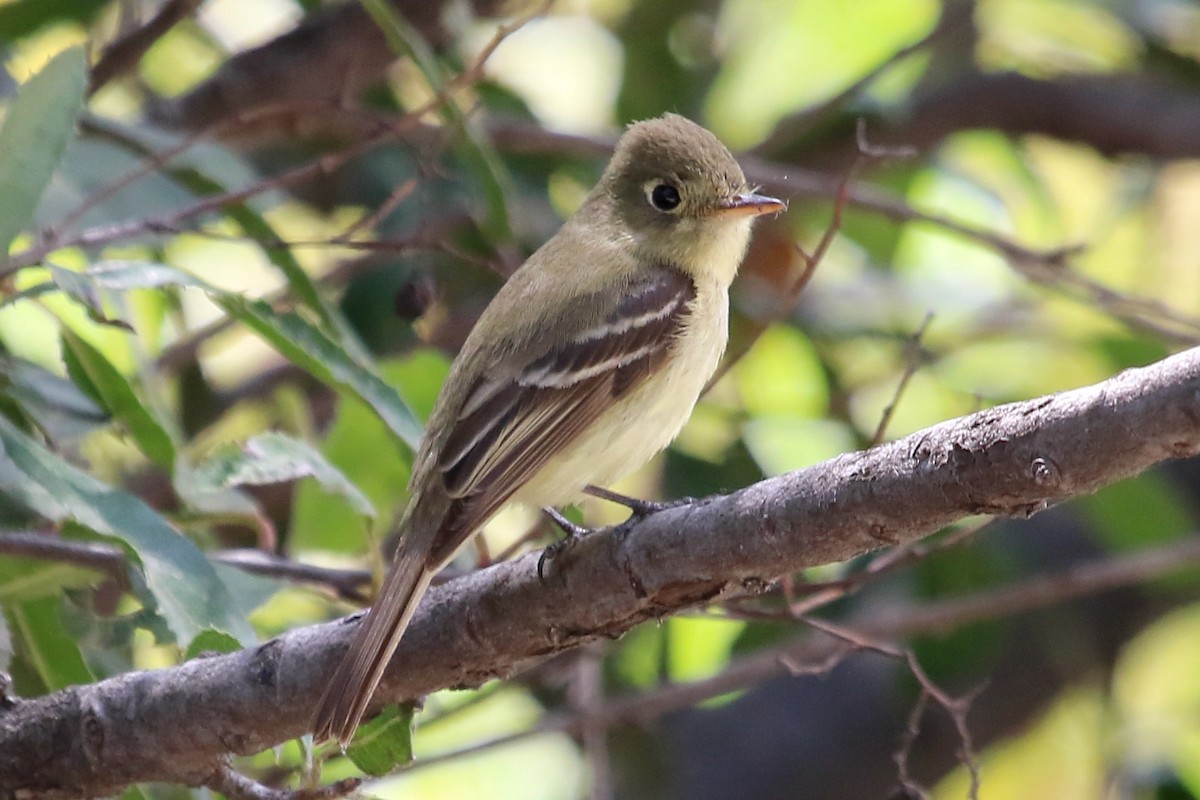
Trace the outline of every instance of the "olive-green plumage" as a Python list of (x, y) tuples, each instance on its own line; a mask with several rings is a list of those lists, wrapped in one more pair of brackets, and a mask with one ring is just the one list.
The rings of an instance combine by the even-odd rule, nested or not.
[(745, 252), (754, 216), (782, 211), (785, 204), (747, 189), (741, 167), (713, 134), (680, 116), (668, 115), (632, 125), (623, 135), (606, 170), (579, 210), (501, 288), (467, 339), (439, 396), (414, 466), (409, 507), (402, 522), (400, 546), (382, 590), (323, 695), (314, 718), (315, 738), (349, 742), (430, 579), (494, 513), (513, 499), (540, 507), (573, 503), (588, 484), (604, 485), (639, 467), (677, 436), (724, 350), (727, 336), (728, 289)]

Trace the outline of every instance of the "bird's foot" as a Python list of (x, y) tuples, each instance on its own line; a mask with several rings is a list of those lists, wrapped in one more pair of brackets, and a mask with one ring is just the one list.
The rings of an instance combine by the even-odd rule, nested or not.
[(583, 490), (588, 494), (594, 497), (618, 504), (628, 508), (631, 512), (631, 518), (627, 522), (636, 522), (658, 512), (691, 504), (697, 502), (697, 498), (685, 497), (669, 501), (651, 501), (630, 497), (599, 486), (589, 485)]
[(551, 507), (544, 507), (541, 511), (565, 534), (564, 538), (545, 547), (539, 557), (537, 571), (540, 581), (544, 582), (545, 578), (544, 569), (547, 562), (551, 561), (574, 545), (576, 541), (591, 532), (588, 528), (577, 524), (566, 518), (562, 513)]
[(590, 529), (572, 522), (556, 509), (552, 507), (545, 507), (541, 510), (551, 521), (555, 525), (564, 533), (566, 537), (565, 541), (581, 537), (591, 532)]

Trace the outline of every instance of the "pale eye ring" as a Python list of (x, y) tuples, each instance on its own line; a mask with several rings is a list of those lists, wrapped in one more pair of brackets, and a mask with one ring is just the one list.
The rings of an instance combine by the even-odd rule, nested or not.
[(668, 212), (674, 211), (681, 204), (682, 200), (679, 190), (674, 184), (664, 181), (652, 181), (646, 186), (647, 196), (650, 204), (659, 211)]

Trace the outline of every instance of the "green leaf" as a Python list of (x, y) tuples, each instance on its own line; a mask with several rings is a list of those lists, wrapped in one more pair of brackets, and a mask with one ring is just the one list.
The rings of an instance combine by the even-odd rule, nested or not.
[(277, 313), (265, 302), (247, 300), (236, 295), (214, 296), (215, 301), (230, 314), (258, 333), (287, 358), (316, 377), (356, 396), (369, 405), (400, 441), (415, 452), (419, 445), (422, 433), (419, 421), (394, 388), (385, 382), (373, 368), (355, 358), (312, 323), (295, 313)]
[(179, 643), (186, 644), (205, 629), (226, 631), (245, 644), (253, 643), (256, 637), (203, 552), (140, 499), (100, 482), (52, 454), (0, 416), (0, 493), (58, 524), (74, 522), (102, 536), (114, 538), (130, 550), (141, 570), (131, 569), (131, 579), (144, 577), (143, 603), (157, 611)]
[(237, 607), (239, 616), (247, 618), (263, 605), (281, 589), (290, 585), (282, 579), (256, 574), (224, 562), (214, 562), (213, 566), (221, 580), (230, 592)]
[[(318, 315), (326, 330), (336, 332), (338, 340), (357, 357), (362, 357), (364, 352), (358, 339), (337, 309), (324, 298), (311, 278), (298, 262), (289, 247), (264, 246), (263, 251), (269, 261), (277, 267), (287, 282), (292, 294)], [(225, 211), (251, 238), (268, 241), (279, 238), (274, 228), (255, 210), (243, 204), (229, 207)]]
[[(335, 326), (338, 315), (332, 305), (328, 304), (309, 275), (300, 264), (289, 247), (265, 245), (261, 248), (270, 262), (277, 267), (286, 280), (294, 296), (318, 315), (327, 327)], [(280, 238), (273, 226), (251, 206), (243, 203), (227, 205), (223, 210), (250, 237), (261, 242), (272, 242)], [(212, 195), (226, 192), (225, 186), (197, 169), (174, 169), (172, 175), (197, 194)]]
[(76, 302), (83, 306), (90, 319), (100, 324), (111, 325), (132, 332), (134, 327), (123, 318), (109, 316), (97, 287), (81, 273), (47, 264), (55, 285)]
[(21, 644), (21, 652), (24, 659), (33, 668), (49, 691), (56, 691), (72, 685), (92, 683), (95, 677), (87, 666), (76, 642), (68, 633), (62, 617), (62, 596), (56, 595), (12, 606), (9, 612)]
[(75, 47), (60, 53), (40, 72), (23, 85), (7, 112), (0, 130), (0, 257), (4, 256), (14, 238), (32, 223), (37, 205), (63, 155), (74, 130), (76, 120), (83, 107), (87, 65), (83, 48)]
[(777, 324), (769, 327), (733, 369), (733, 376), (739, 389), (744, 407), (752, 418), (772, 415), (807, 418), (820, 418), (827, 413), (829, 402), (828, 382), (819, 356), (810, 340), (796, 328), (788, 325)]
[(96, 581), (96, 572), (67, 563), (6, 556), (0, 563), (0, 604), (11, 604), (59, 594), (63, 588), (93, 585)]
[(9, 43), (29, 35), (45, 26), (64, 21), (71, 21), (87, 25), (107, 3), (107, 0), (14, 0), (14, 2), (0, 4), (0, 42)]
[(56, 441), (69, 441), (76, 440), (108, 422), (108, 415), (94, 402), (92, 398), (73, 383), (28, 361), (0, 355), (0, 393), (14, 401), (45, 435)]
[(715, 675), (727, 666), (733, 645), (746, 627), (746, 622), (712, 617), (672, 617), (667, 622), (668, 651), (667, 658), (668, 677), (674, 681), (684, 682), (697, 680)]
[(253, 499), (246, 494), (235, 489), (214, 483), (204, 474), (197, 474), (197, 469), (182, 457), (176, 460), (172, 484), (174, 489), (186, 506), (194, 510), (205, 514), (247, 518), (256, 518), (261, 514), (261, 510)]
[(228, 653), (235, 652), (240, 649), (240, 645), (236, 639), (223, 632), (212, 630), (207, 630), (202, 632), (191, 641), (186, 649), (185, 658), (189, 660), (208, 653)]
[(1194, 532), (1193, 512), (1189, 508), (1191, 499), (1188, 492), (1179, 490), (1175, 483), (1161, 473), (1149, 472), (1106, 486), (1095, 494), (1077, 499), (1073, 505), (1082, 514), (1107, 545), (1118, 552), (1138, 550), (1151, 544), (1176, 541)]
[(68, 371), (82, 389), (94, 395), (104, 408), (125, 426), (145, 455), (155, 463), (167, 470), (171, 469), (175, 460), (175, 446), (171, 436), (147, 406), (140, 401), (127, 379), (94, 347), (69, 329), (64, 328), (61, 335), (63, 355)]
[(667, 635), (663, 626), (651, 625), (642, 625), (634, 628), (623, 638), (612, 661), (614, 675), (624, 686), (642, 689), (649, 689), (660, 683), (665, 677), (665, 664), (667, 652)]
[(216, 290), (198, 278), (169, 266), (154, 262), (130, 261), (101, 261), (80, 273), (49, 265), (52, 280), (34, 285), (0, 300), (0, 308), (54, 291), (61, 291), (84, 306), (92, 318), (106, 321), (100, 293), (104, 291), (120, 292), (137, 289), (150, 289), (168, 287), (193, 287), (212, 292)]
[(311, 476), (328, 491), (344, 496), (360, 515), (374, 517), (376, 513), (370, 501), (346, 476), (329, 462), (322, 454), (306, 443), (276, 432), (269, 432), (251, 438), (240, 448), (232, 449), (209, 460), (197, 468), (194, 475), (203, 482), (215, 486), (226, 487), (280, 483)]
[[(355, 332), (339, 309), (322, 295), (316, 284), (295, 257), (290, 247), (264, 244), (262, 249), (268, 260), (279, 269), (288, 284), (292, 294), (318, 316), (324, 329), (332, 334), (336, 341), (357, 359), (365, 359), (367, 354)], [(235, 203), (224, 207), (223, 212), (243, 229), (247, 236), (260, 242), (273, 242), (281, 239), (275, 229), (260, 212), (249, 203)], [(199, 195), (215, 195), (227, 191), (226, 186), (199, 167), (177, 167), (169, 170), (169, 174), (182, 185)]]
[(119, 291), (138, 289), (162, 288), (168, 286), (199, 288), (212, 291), (211, 287), (199, 278), (175, 268), (158, 262), (123, 260), (98, 261), (82, 274), (98, 288)]
[[(346, 395), (337, 407), (334, 420), (328, 427), (321, 448), (322, 454), (369, 498), (380, 516), (390, 517), (406, 504), (412, 457), (406, 446), (390, 435), (385, 424), (371, 408), (353, 396)], [(296, 487), (293, 499), (289, 545), (296, 552), (312, 549), (361, 554), (368, 545), (363, 517), (341, 498), (329, 496), (321, 487), (310, 482), (303, 482)], [(381, 371), (389, 384), (402, 387), (404, 398), (412, 403), (411, 387), (423, 379), (393, 363), (381, 365)]]
[(148, 795), (141, 787), (135, 785), (126, 788), (120, 795), (120, 800), (153, 800), (152, 796)]
[(346, 754), (357, 767), (367, 774), (377, 777), (386, 775), (398, 766), (408, 764), (412, 759), (413, 706), (409, 705), (392, 705), (387, 707), (377, 716), (359, 728)]

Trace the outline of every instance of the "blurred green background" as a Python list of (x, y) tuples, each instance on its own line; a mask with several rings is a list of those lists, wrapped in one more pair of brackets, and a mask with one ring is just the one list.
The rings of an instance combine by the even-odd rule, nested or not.
[[(462, 339), (498, 284), (582, 201), (622, 124), (674, 110), (706, 124), (742, 155), (751, 179), (792, 200), (787, 216), (761, 225), (735, 290), (730, 366), (671, 450), (615, 488), (645, 498), (721, 493), (873, 443), (889, 406), (885, 440), (992, 405), (1094, 383), (1200, 340), (1200, 4), (1189, 0), (858, 0), (562, 0), (506, 37), (481, 68), (476, 61), (500, 28), (533, 4), (271, 0), (164, 3), (150, 0), (0, 1), (1, 90), (10, 120), (79, 114), (79, 129), (59, 156), (37, 136), (0, 158), (30, 189), (37, 213), (9, 231), (14, 268), (0, 267), (0, 440), (18, 467), (0, 475), (0, 532), (55, 531), (70, 539), (118, 541), (144, 563), (140, 589), (75, 566), (6, 554), (0, 560), (0, 664), (27, 696), (248, 641), (350, 611), (330, 590), (203, 565), (215, 602), (210, 623), (193, 630), (180, 622), (195, 599), (154, 567), (250, 546), (318, 565), (382, 567), (375, 548), (404, 504), (412, 444)], [(782, 613), (779, 590), (752, 607), (702, 609), (553, 662), (511, 682), (431, 696), (417, 717), (415, 768), (369, 786), (386, 798), (903, 798), (896, 760), (920, 687), (904, 663), (863, 652), (816, 676), (777, 676), (690, 708), (671, 708), (585, 736), (546, 732), (463, 756), (429, 761), (636, 693), (719, 675), (754, 654), (817, 634)], [(954, 695), (981, 687), (968, 715), (984, 798), (1200, 798), (1200, 582), (1185, 570), (1165, 578), (894, 643), (912, 649), (934, 682)], [(875, 579), (818, 615), (848, 624), (878, 609), (900, 612), (1194, 537), (1200, 464), (1180, 461), (1022, 522), (999, 522)], [(968, 796), (969, 777), (950, 718), (933, 704), (909, 749), (907, 769), (937, 799)], [(294, 786), (302, 759), (294, 743), (238, 764), (257, 780)], [(501, 515), (485, 534), (492, 556), (521, 545), (538, 515), (518, 509)], [(837, 217), (841, 225), (803, 292), (795, 299), (804, 262)], [(113, 76), (83, 93), (75, 45)], [(793, 577), (797, 583), (863, 574), (867, 558)], [(588, 500), (579, 512), (589, 525), (620, 520), (620, 509)], [(166, 10), (184, 17), (164, 33), (146, 34), (145, 23)], [(872, 145), (890, 149), (882, 158), (856, 156), (857, 121)], [(357, 773), (349, 759), (330, 757), (326, 780)], [(103, 491), (117, 498), (111, 519), (92, 515)], [(138, 787), (130, 796), (182, 795), (178, 787)], [(846, 208), (834, 202), (840, 182), (854, 176)], [(44, 160), (47, 180), (27, 178)]]

